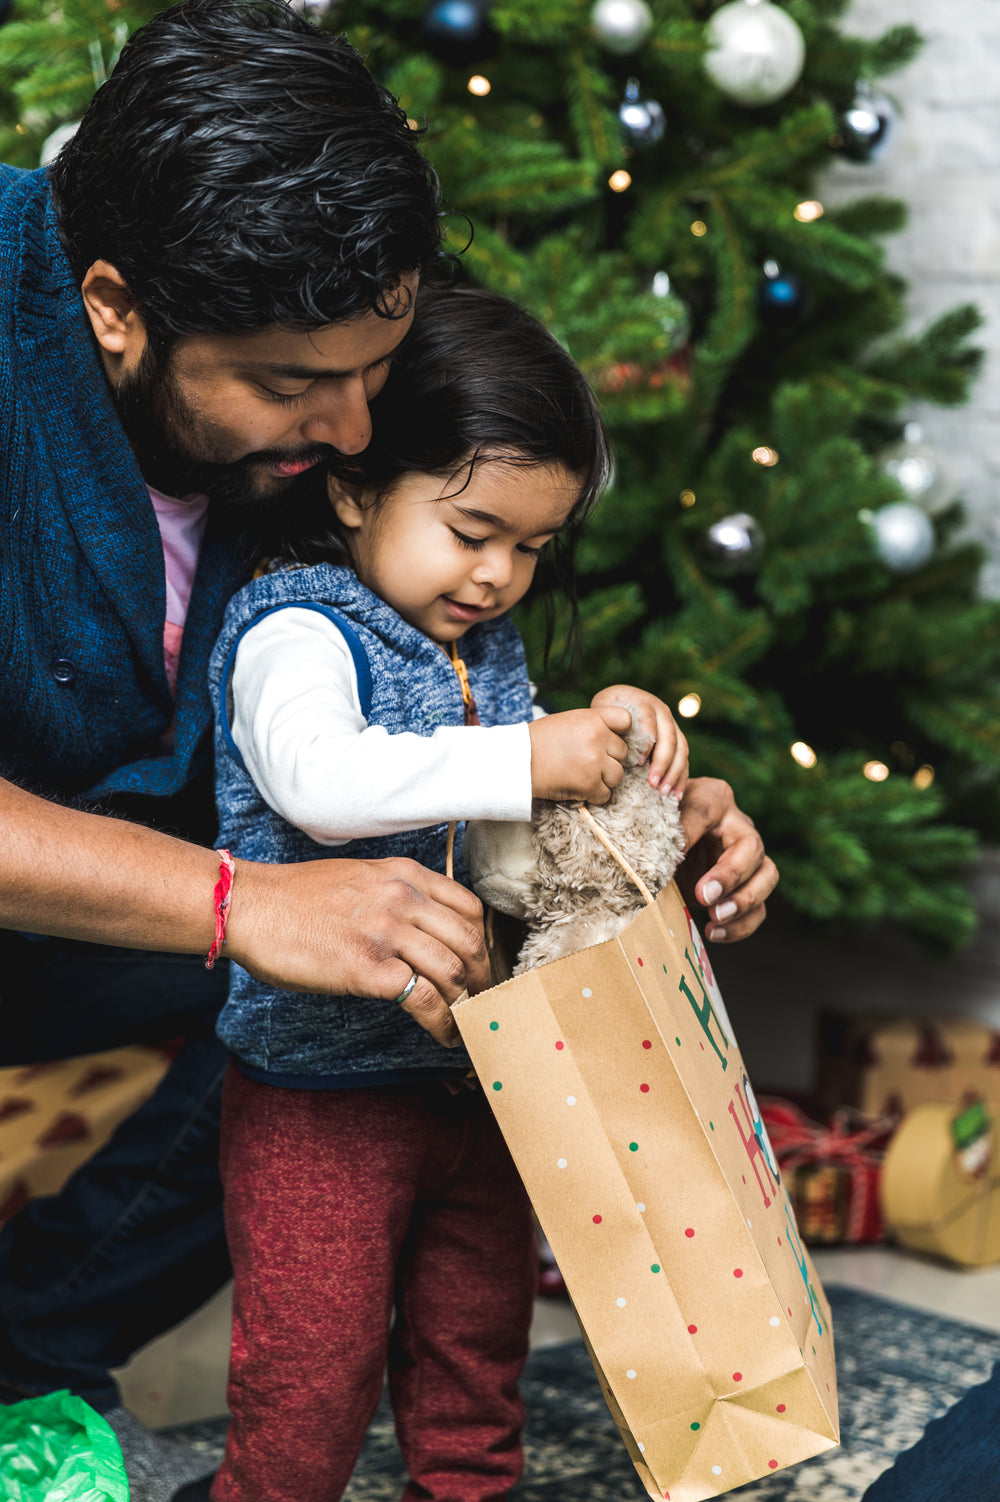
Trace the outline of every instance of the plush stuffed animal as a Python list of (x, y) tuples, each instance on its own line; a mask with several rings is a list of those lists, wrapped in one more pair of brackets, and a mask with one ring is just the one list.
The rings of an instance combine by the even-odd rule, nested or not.
[[(635, 730), (626, 737), (629, 749), (624, 777), (604, 806), (534, 800), (531, 823), (478, 820), (467, 823), (461, 850), (475, 890), (486, 905), (525, 922), (528, 934), (512, 972), (517, 974), (615, 936), (647, 902), (640, 881), (652, 897), (669, 883), (685, 852), (678, 803), (649, 787), (646, 768), (637, 762), (650, 745), (649, 737)], [(631, 876), (601, 842), (603, 833), (635, 873)]]

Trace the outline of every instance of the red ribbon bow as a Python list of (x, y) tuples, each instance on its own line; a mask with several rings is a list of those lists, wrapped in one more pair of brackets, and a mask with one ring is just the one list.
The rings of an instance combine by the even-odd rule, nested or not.
[(893, 1117), (873, 1118), (848, 1107), (837, 1110), (825, 1126), (808, 1118), (798, 1107), (783, 1099), (764, 1097), (758, 1102), (777, 1159), (783, 1168), (793, 1168), (802, 1163), (833, 1163), (848, 1166), (879, 1166), (890, 1138), (897, 1124)]

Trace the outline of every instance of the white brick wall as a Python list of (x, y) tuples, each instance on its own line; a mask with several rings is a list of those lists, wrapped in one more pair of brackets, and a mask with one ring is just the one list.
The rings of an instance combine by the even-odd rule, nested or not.
[(844, 31), (869, 37), (903, 21), (913, 23), (925, 38), (925, 46), (908, 68), (883, 80), (882, 88), (901, 107), (892, 138), (876, 161), (861, 166), (838, 160), (825, 175), (819, 196), (829, 203), (876, 191), (900, 198), (910, 207), (908, 228), (885, 241), (890, 265), (908, 280), (910, 323), (917, 328), (957, 303), (976, 302), (987, 320), (977, 339), (987, 356), (968, 405), (957, 410), (915, 405), (910, 414), (922, 424), (925, 439), (935, 447), (969, 512), (971, 533), (988, 546), (992, 559), (982, 579), (986, 592), (1000, 597), (1000, 0), (854, 0), (843, 21)]

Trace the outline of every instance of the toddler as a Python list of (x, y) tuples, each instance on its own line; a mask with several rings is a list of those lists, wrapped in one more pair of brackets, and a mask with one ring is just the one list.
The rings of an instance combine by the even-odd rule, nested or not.
[[(604, 802), (622, 775), (630, 703), (653, 742), (647, 776), (665, 794), (684, 790), (688, 749), (665, 705), (649, 693), (613, 684), (584, 709), (546, 716), (535, 712), (522, 647), (508, 613), (529, 591), (540, 553), (569, 539), (607, 481), (608, 443), (591, 391), (566, 351), (535, 319), (500, 296), (462, 288), (420, 292), (413, 326), (384, 391), (373, 405), (373, 443), (361, 457), (339, 460), (329, 478), (329, 519), (233, 599), (212, 662), (221, 845), (247, 860), (292, 862), (343, 853), (358, 858), (406, 855), (443, 872), (448, 822), (477, 818), (528, 819), (533, 797)], [(516, 1385), (527, 1353), (537, 1260), (529, 1203), (462, 1047), (444, 1047), (405, 1010), (418, 976), (418, 956), (395, 1001), (284, 992), (236, 967), (218, 1031), (234, 1056), (223, 1098), (223, 1173), (236, 1288), (229, 1391), (232, 1423), (212, 1502), (336, 1502), (346, 1488), (387, 1371), (398, 1441), (409, 1473), (405, 1502), (500, 1502), (520, 1477), (522, 1409)], [(454, 874), (465, 879), (458, 838)]]

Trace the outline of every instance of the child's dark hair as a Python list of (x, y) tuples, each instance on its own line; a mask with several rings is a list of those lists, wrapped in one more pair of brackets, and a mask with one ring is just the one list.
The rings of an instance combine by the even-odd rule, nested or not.
[(271, 325), (310, 330), (374, 312), (393, 317), (407, 310), (387, 295), (404, 273), (428, 267), (441, 249), (437, 182), (397, 101), (370, 75), (354, 46), (298, 16), (284, 0), (187, 0), (158, 14), (128, 40), (110, 77), (93, 98), (76, 133), (49, 170), (58, 227), (76, 278), (101, 258), (116, 267), (134, 298), (157, 350), (165, 350), (181, 333), (245, 331)]
[[(359, 456), (336, 456), (330, 463), (331, 472), (344, 483), (373, 488), (379, 501), (405, 473), (419, 472), (455, 478), (456, 493), (467, 485), (476, 463), (498, 460), (528, 466), (562, 465), (579, 480), (579, 494), (564, 527), (542, 555), (537, 584), (548, 593), (556, 586), (571, 604), (574, 636), (577, 615), (571, 556), (577, 533), (608, 481), (611, 465), (609, 440), (595, 398), (584, 376), (560, 342), (531, 314), (498, 293), (463, 286), (423, 287), (418, 294), (413, 325), (397, 354), (387, 384), (371, 406), (373, 434), (369, 447)], [(318, 561), (347, 546), (331, 506), (319, 527), (282, 547), (284, 554), (302, 562)]]

